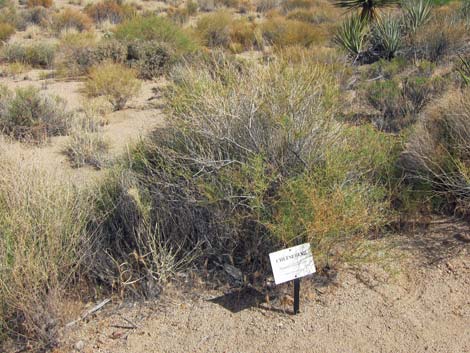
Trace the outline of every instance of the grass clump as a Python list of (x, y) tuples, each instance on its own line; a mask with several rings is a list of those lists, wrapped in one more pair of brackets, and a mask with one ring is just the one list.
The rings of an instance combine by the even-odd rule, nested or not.
[(10, 159), (2, 158), (0, 172), (0, 325), (5, 332), (17, 337), (25, 337), (29, 346), (36, 351), (53, 348), (57, 344), (59, 328), (71, 317), (64, 317), (66, 299), (71, 290), (85, 258), (91, 251), (90, 236), (85, 227), (91, 212), (90, 206), (93, 202), (84, 190), (80, 190), (67, 182), (68, 178), (57, 173), (47, 172), (39, 167)]
[(36, 141), (40, 142), (46, 140), (49, 136), (65, 135), (68, 131), (73, 117), (73, 113), (67, 112), (64, 101), (58, 97), (51, 97), (41, 94), (39, 90), (31, 86), (24, 88), (18, 88), (14, 93), (2, 86), (1, 93), (1, 104), (2, 114), (0, 118), (0, 125), (3, 132), (8, 135), (21, 140)]
[(89, 165), (100, 170), (106, 163), (108, 150), (109, 150), (109, 142), (105, 139), (103, 135), (99, 130), (95, 131), (82, 127), (78, 127), (72, 131), (64, 149), (64, 153), (68, 158), (73, 168), (78, 168)]
[(85, 90), (88, 96), (94, 97), (99, 96), (104, 96), (112, 105), (115, 110), (120, 110), (124, 108), (129, 99), (138, 95), (142, 83), (137, 78), (137, 72), (133, 69), (127, 67), (123, 65), (110, 62), (107, 62), (93, 67), (90, 71), (89, 77), (86, 83)]

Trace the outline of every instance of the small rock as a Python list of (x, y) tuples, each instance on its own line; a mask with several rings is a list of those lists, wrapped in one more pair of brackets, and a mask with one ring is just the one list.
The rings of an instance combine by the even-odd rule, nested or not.
[(83, 341), (79, 340), (81, 341), (76, 342), (74, 345), (74, 349), (78, 351), (82, 351), (85, 345)]

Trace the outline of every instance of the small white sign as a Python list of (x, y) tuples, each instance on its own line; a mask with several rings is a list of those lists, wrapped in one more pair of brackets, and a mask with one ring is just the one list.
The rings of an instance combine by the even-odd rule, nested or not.
[(306, 243), (300, 245), (274, 252), (269, 254), (271, 264), (276, 285), (312, 274), (316, 272), (312, 252), (311, 254), (310, 243)]

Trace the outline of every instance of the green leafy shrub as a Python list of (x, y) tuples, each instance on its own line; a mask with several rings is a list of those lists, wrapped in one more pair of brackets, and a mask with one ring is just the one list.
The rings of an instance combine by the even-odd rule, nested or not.
[(4, 133), (17, 139), (42, 142), (51, 136), (63, 135), (68, 132), (73, 117), (73, 113), (67, 112), (64, 101), (58, 97), (51, 97), (42, 95), (38, 89), (31, 87), (19, 88), (13, 94), (3, 89), (2, 100), (2, 107), (3, 113), (0, 119), (0, 125)]
[(138, 95), (141, 85), (140, 81), (137, 78), (137, 72), (134, 70), (120, 64), (109, 62), (107, 62), (93, 67), (90, 71), (89, 77), (86, 83), (85, 92), (90, 96), (103, 96), (107, 98), (115, 110), (120, 110), (124, 108), (128, 100), (134, 96)]
[(2, 57), (8, 62), (12, 63), (17, 62), (34, 67), (45, 68), (51, 68), (53, 63), (56, 51), (56, 47), (51, 44), (38, 42), (40, 43), (28, 44), (14, 43), (5, 45), (2, 51)]

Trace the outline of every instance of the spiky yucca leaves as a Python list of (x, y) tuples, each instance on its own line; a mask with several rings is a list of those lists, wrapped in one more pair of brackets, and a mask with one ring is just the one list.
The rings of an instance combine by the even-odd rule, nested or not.
[(420, 0), (416, 1), (412, 0), (408, 0), (403, 3), (404, 18), (405, 24), (407, 30), (413, 33), (421, 26), (428, 22), (431, 17), (432, 4), (430, 0)]
[(367, 31), (367, 25), (365, 21), (361, 17), (357, 15), (351, 15), (344, 21), (338, 29), (335, 35), (334, 40), (338, 45), (352, 56), (357, 57), (362, 53), (363, 49), (364, 42)]
[(392, 6), (397, 4), (401, 1), (397, 0), (333, 0), (333, 4), (338, 7), (347, 9), (349, 11), (360, 10), (360, 16), (362, 20), (371, 21), (377, 18), (377, 8)]
[(372, 33), (372, 40), (376, 50), (378, 51), (378, 55), (384, 58), (388, 59), (392, 59), (400, 48), (402, 43), (401, 30), (401, 22), (399, 18), (390, 15), (386, 15), (378, 18), (374, 25)]

